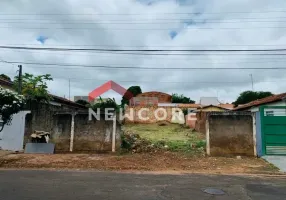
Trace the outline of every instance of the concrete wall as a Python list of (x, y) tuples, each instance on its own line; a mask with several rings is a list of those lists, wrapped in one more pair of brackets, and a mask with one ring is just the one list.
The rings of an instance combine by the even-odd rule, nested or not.
[[(88, 119), (88, 111), (71, 107), (63, 105), (60, 106), (56, 105), (40, 104), (33, 108), (31, 114), (28, 114), (26, 119), (25, 136), (25, 143), (30, 142), (30, 136), (35, 130), (42, 131), (51, 132), (51, 142), (55, 144), (56, 152), (68, 152), (70, 149), (71, 127), (71, 119), (72, 121), (71, 113), (74, 112), (80, 113), (75, 116), (74, 141), (74, 152), (83, 151), (111, 151), (112, 139), (111, 141), (113, 122), (111, 121), (105, 121), (103, 116), (99, 121), (94, 118), (90, 122)], [(119, 148), (121, 143), (120, 138), (120, 134), (121, 128), (119, 124), (117, 124), (117, 135), (116, 133), (117, 148)], [(83, 110), (85, 113), (83, 115)]]
[(222, 113), (216, 112), (218, 113), (210, 113), (208, 116), (207, 131), (207, 151), (209, 155), (216, 156), (241, 155), (254, 156), (254, 151), (253, 128), (253, 119), (251, 113), (242, 113), (236, 112)]
[(15, 151), (19, 151), (23, 150), (23, 144), (25, 125), (25, 118), (27, 113), (29, 113), (29, 111), (22, 111), (18, 113), (12, 116), (14, 117), (9, 125), (5, 125), (4, 128), (0, 134), (0, 149), (5, 150)]

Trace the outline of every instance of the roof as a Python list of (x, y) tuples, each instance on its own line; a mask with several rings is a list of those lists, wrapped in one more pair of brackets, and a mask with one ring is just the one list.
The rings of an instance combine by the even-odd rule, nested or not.
[(246, 104), (240, 105), (237, 107), (232, 110), (240, 110), (250, 108), (254, 106), (258, 106), (263, 105), (269, 103), (280, 101), (286, 98), (286, 93), (282, 93), (280, 94), (274, 95), (260, 99), (250, 102)]
[(215, 107), (220, 108), (226, 110), (230, 110), (227, 108), (225, 108), (221, 106), (213, 105), (209, 105), (205, 106), (201, 106), (202, 109), (210, 107)]
[(11, 87), (13, 86), (13, 82), (3, 79), (0, 78), (0, 85), (5, 85)]
[(80, 108), (85, 108), (86, 110), (86, 106), (76, 103), (65, 98), (50, 94), (50, 95), (53, 99), (53, 100), (57, 102), (66, 104), (67, 105)]
[(231, 110), (234, 108), (234, 104), (230, 104), (229, 103), (225, 104), (220, 104), (217, 106), (223, 107), (221, 108), (225, 108)]
[(177, 106), (180, 108), (199, 108), (202, 106), (199, 104), (178, 104)]

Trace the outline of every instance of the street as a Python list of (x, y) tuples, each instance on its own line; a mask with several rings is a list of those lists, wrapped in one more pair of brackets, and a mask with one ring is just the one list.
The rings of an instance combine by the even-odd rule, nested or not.
[[(49, 199), (58, 200), (66, 199), (71, 200), (80, 199), (82, 200), (95, 199), (135, 200), (172, 199), (219, 199), (223, 200), (228, 199), (232, 199), (277, 200), (286, 199), (286, 177), (276, 177), (264, 178), (236, 176), (210, 175), (165, 175), (143, 174), (133, 174), (109, 172), (65, 171), (24, 170), (0, 170), (0, 199), (7, 200), (29, 200), (34, 199), (51, 200)], [(211, 195), (203, 192), (206, 188), (221, 189), (226, 194), (220, 195)]]

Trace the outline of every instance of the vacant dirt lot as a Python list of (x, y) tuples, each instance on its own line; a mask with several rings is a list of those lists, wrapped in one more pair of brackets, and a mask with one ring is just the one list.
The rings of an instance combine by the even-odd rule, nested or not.
[(205, 135), (201, 133), (196, 132), (187, 127), (177, 124), (173, 124), (165, 122), (160, 124), (128, 124), (124, 125), (123, 129), (125, 133), (130, 134), (136, 134), (140, 136), (140, 138), (144, 139), (148, 141), (155, 146), (167, 147), (164, 150), (179, 152), (177, 151), (186, 152), (191, 152), (195, 154), (203, 154), (206, 143), (205, 140)]
[(212, 157), (199, 157), (187, 155), (183, 155), (182, 153), (160, 152), (160, 153), (116, 155), (108, 154), (64, 154), (44, 155), (22, 154), (11, 154), (0, 158), (0, 168), (36, 168), (77, 169), (100, 170), (141, 171), (159, 171), (162, 173), (166, 172), (197, 173), (240, 174), (277, 174), (279, 173), (277, 169), (263, 160), (254, 158), (244, 158), (240, 159), (234, 158), (224, 158), (220, 157), (216, 158)]

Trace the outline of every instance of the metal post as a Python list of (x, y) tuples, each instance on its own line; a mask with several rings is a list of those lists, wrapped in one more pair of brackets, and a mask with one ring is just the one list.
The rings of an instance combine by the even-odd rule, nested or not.
[(252, 86), (252, 91), (254, 91), (254, 87), (253, 76), (254, 75), (250, 74)]
[(70, 78), (69, 81), (69, 100), (71, 101), (70, 88)]
[(70, 144), (70, 152), (74, 151), (73, 150), (74, 138), (74, 127), (75, 113), (72, 114), (71, 125), (71, 129)]
[(112, 140), (112, 152), (115, 152), (116, 150), (116, 114), (115, 112), (113, 119), (113, 125)]

